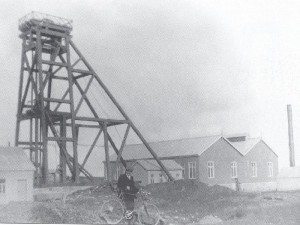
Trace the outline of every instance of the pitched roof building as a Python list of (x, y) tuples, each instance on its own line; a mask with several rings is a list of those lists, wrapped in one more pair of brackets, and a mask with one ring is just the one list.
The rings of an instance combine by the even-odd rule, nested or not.
[(0, 147), (0, 204), (4, 204), (10, 201), (33, 201), (33, 181), (35, 168), (32, 163), (22, 149), (17, 147)]
[(15, 147), (0, 147), (0, 171), (30, 171), (35, 170), (35, 168), (30, 160), (21, 148)]
[[(246, 188), (255, 189), (255, 187), (260, 185), (264, 186), (267, 184), (268, 188), (273, 188), (275, 179), (278, 172), (278, 157), (274, 151), (260, 138), (248, 138), (244, 136), (226, 138), (220, 135), (216, 136), (210, 136), (194, 138), (148, 143), (160, 159), (164, 160), (168, 159), (173, 160), (183, 167), (182, 179), (197, 179), (210, 185), (219, 184), (235, 188), (240, 182), (242, 187)], [(143, 144), (126, 145), (121, 156), (127, 161), (134, 161), (144, 159), (154, 159)], [(111, 160), (115, 161), (117, 158), (116, 154), (111, 156)]]

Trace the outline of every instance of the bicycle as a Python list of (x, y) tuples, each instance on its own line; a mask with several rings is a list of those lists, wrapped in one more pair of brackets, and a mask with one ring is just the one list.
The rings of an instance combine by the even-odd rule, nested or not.
[(155, 204), (149, 203), (150, 199), (148, 196), (151, 194), (142, 189), (136, 194), (137, 199), (135, 205), (135, 209), (130, 212), (126, 212), (123, 194), (118, 198), (117, 196), (106, 201), (104, 203), (101, 208), (101, 216), (105, 219), (108, 224), (117, 224), (124, 219), (129, 220), (136, 213), (139, 224), (144, 225), (157, 225), (161, 219), (159, 211)]

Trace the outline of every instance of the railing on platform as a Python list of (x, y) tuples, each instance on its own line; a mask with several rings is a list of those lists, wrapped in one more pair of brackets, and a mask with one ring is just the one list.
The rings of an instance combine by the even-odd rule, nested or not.
[(30, 28), (33, 24), (38, 22), (42, 24), (45, 23), (52, 24), (58, 26), (64, 27), (71, 31), (73, 28), (73, 21), (69, 19), (64, 18), (50, 15), (48, 14), (32, 11), (32, 12), (19, 19), (19, 24), (18, 22), (19, 30), (23, 32)]

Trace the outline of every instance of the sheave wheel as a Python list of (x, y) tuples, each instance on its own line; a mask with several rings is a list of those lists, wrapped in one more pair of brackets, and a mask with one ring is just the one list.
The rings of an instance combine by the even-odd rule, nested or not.
[(138, 212), (138, 218), (141, 225), (157, 225), (160, 219), (160, 214), (158, 208), (153, 204), (146, 204), (146, 205), (141, 207)]
[(113, 199), (111, 199), (103, 204), (101, 208), (101, 216), (105, 219), (108, 224), (118, 224), (123, 218), (124, 209), (122, 204), (120, 201)]

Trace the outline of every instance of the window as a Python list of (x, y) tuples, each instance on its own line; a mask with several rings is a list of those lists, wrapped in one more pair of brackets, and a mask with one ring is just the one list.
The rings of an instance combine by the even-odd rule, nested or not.
[(257, 163), (255, 162), (251, 162), (251, 176), (253, 177), (257, 177)]
[(179, 178), (179, 173), (176, 173), (176, 178)]
[(231, 162), (231, 178), (237, 178), (237, 162)]
[(195, 179), (196, 177), (196, 162), (190, 162), (188, 163), (189, 171), (189, 179)]
[(272, 162), (268, 162), (268, 175), (269, 177), (273, 177), (273, 163)]
[(151, 174), (150, 182), (151, 184), (155, 183), (154, 180), (154, 174)]
[(214, 178), (215, 174), (214, 176), (214, 162), (213, 161), (209, 161), (207, 162), (208, 172), (208, 178)]
[(0, 194), (4, 194), (5, 192), (5, 179), (0, 179)]
[(182, 174), (184, 177), (185, 171), (185, 164), (184, 161), (181, 165), (183, 169)]

